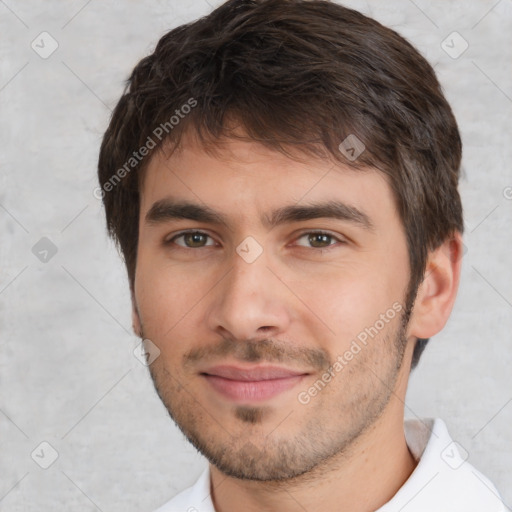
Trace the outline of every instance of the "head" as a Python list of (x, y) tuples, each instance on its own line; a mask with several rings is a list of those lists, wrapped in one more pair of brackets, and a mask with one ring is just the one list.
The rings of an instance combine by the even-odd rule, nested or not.
[[(461, 155), (461, 143), (456, 122), (431, 66), (409, 43), (393, 31), (355, 11), (327, 1), (277, 0), (231, 0), (197, 21), (174, 29), (161, 38), (153, 53), (137, 64), (115, 109), (101, 146), (98, 174), (109, 232), (123, 253), (128, 274), (136, 332), (161, 350), (150, 369), (157, 391), (175, 421), (197, 448), (228, 475), (264, 480), (291, 478), (311, 469), (335, 453), (344, 452), (392, 407), (392, 396), (405, 391), (408, 374), (417, 363), (429, 337), (442, 329), (453, 305), (460, 271), (462, 208), (457, 188)], [(229, 399), (209, 372), (217, 364), (286, 366), (297, 374), (290, 387), (269, 399)], [(286, 415), (294, 417), (272, 431)]]

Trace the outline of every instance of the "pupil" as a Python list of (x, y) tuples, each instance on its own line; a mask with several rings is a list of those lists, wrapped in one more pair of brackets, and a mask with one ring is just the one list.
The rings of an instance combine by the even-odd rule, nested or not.
[(187, 236), (187, 245), (195, 246), (199, 246), (202, 245), (203, 239), (203, 235), (199, 233), (189, 233)]
[(330, 235), (320, 234), (313, 234), (311, 235), (310, 236), (310, 242), (313, 246), (317, 247), (318, 246), (322, 246), (329, 245), (330, 237)]

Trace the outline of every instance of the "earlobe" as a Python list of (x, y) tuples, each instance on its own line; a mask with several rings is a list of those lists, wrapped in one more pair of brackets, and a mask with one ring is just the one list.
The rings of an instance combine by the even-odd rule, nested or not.
[(463, 253), (463, 245), (460, 232), (456, 232), (448, 238), (436, 250), (429, 252), (424, 278), (418, 290), (409, 326), (409, 334), (417, 338), (429, 338), (439, 332), (445, 326), (453, 307), (458, 289)]

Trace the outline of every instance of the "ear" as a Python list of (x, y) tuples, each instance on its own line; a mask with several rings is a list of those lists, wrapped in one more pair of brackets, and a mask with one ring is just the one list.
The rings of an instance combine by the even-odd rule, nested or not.
[(132, 315), (132, 324), (133, 330), (136, 335), (141, 338), (143, 337), (142, 328), (140, 317), (137, 307), (134, 292), (135, 291), (131, 290)]
[(459, 283), (464, 246), (460, 232), (456, 232), (448, 238), (435, 250), (430, 252), (428, 256), (424, 279), (419, 287), (409, 325), (409, 335), (419, 338), (429, 338), (442, 330), (448, 319), (454, 305)]

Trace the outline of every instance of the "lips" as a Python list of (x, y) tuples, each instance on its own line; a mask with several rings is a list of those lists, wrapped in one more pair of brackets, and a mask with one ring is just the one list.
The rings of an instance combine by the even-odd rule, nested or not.
[(307, 373), (302, 371), (273, 366), (265, 366), (246, 368), (224, 365), (207, 368), (201, 374), (215, 391), (226, 398), (239, 402), (263, 401), (271, 398), (293, 387), (301, 381)]

